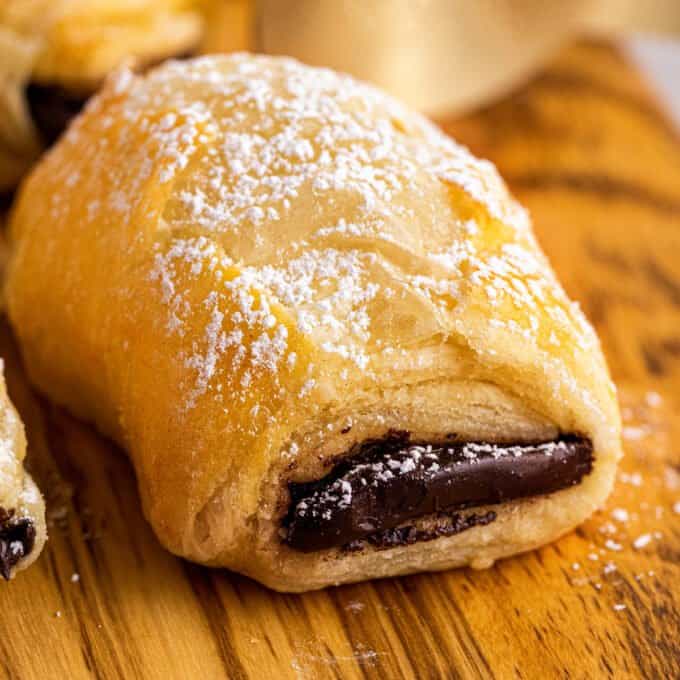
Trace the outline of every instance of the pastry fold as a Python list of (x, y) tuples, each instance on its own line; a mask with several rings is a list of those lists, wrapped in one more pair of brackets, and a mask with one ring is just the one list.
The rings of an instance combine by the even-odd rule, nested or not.
[(47, 538), (44, 500), (33, 480), (24, 467), (24, 460), (26, 452), (26, 440), (23, 425), (8, 396), (4, 378), (4, 364), (0, 358), (0, 575), (7, 580), (13, 577), (17, 571), (23, 570), (37, 559)]
[(299, 591), (371, 578), (466, 565), (482, 566), (551, 541), (588, 517), (609, 494), (620, 452), (619, 419), (614, 390), (594, 330), (559, 285), (533, 235), (527, 214), (512, 198), (490, 162), (479, 161), (420, 116), (375, 89), (338, 74), (285, 59), (235, 55), (168, 63), (141, 77), (125, 71), (112, 78), (24, 183), (11, 220), (12, 253), (6, 292), (10, 319), (19, 339), (29, 375), (38, 388), (122, 444), (134, 463), (145, 513), (162, 543), (175, 553), (204, 564), (230, 567), (279, 590)]

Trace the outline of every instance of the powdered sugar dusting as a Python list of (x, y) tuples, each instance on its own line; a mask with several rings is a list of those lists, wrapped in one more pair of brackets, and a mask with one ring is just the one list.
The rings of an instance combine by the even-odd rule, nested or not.
[[(264, 372), (277, 374), (281, 365), (292, 371), (295, 363), (288, 351), (288, 328), (279, 322), (266, 296), (257, 290), (255, 279), (246, 272), (235, 276), (230, 258), (219, 252), (213, 243), (204, 237), (174, 240), (166, 252), (157, 252), (150, 280), (160, 284), (163, 302), (168, 306), (169, 313), (166, 329), (171, 335), (185, 335), (187, 325), (195, 321), (197, 311), (206, 320), (203, 337), (192, 343), (192, 351), (179, 357), (194, 374), (193, 385), (186, 385), (188, 408), (194, 407), (197, 399), (214, 386), (217, 398), (222, 399), (223, 382), (214, 381), (220, 359), (229, 351), (232, 378), (238, 374), (241, 387), (247, 388), (256, 374)], [(200, 275), (210, 277), (212, 288), (198, 306), (178, 283), (186, 277), (192, 278)], [(249, 344), (244, 341), (246, 334), (254, 339)]]
[[(512, 200), (493, 166), (472, 156), (424, 118), (374, 88), (326, 69), (309, 68), (289, 59), (231, 55), (168, 63), (142, 77), (119, 75), (92, 102), (61, 143), (77, 147), (83, 126), (100, 126), (100, 148), (79, 149), (76, 162), (55, 170), (64, 183), (77, 175), (84, 189), (104, 178), (111, 191), (90, 191), (104, 197), (87, 203), (86, 218), (93, 225), (114, 214), (118, 224), (156, 224), (156, 232), (130, 238), (154, 238), (155, 259), (150, 277), (168, 311), (163, 328), (170, 336), (187, 337), (187, 325), (200, 316), (204, 336), (180, 357), (194, 378), (187, 390), (187, 407), (209, 391), (218, 392), (217, 370), (226, 354), (243, 392), (258, 373), (295, 369), (299, 358), (290, 341), (291, 324), (281, 322), (271, 306), (280, 305), (298, 332), (311, 338), (326, 360), (345, 364), (341, 377), (351, 371), (376, 380), (375, 363), (425, 338), (465, 335), (467, 315), (483, 304), (489, 337), (510, 335), (554, 357), (566, 340), (575, 340), (586, 353), (598, 343), (577, 307), (569, 303), (535, 244), (525, 212)], [(207, 276), (214, 280), (213, 294), (195, 300), (190, 291), (196, 281)], [(63, 219), (69, 207), (56, 192), (51, 202), (52, 218)], [(298, 394), (309, 394), (316, 382), (312, 370)], [(466, 194), (471, 207), (456, 207), (454, 192)], [(574, 377), (562, 370), (563, 381), (576, 385)], [(104, 153), (111, 163), (96, 161)]]

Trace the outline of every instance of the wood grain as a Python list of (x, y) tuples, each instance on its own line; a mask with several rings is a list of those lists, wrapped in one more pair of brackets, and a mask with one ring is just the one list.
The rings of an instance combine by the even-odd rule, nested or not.
[[(493, 159), (532, 213), (540, 239), (570, 294), (579, 300), (598, 329), (620, 393), (626, 421), (626, 453), (621, 480), (606, 508), (580, 529), (553, 545), (482, 572), (467, 570), (356, 585), (300, 596), (275, 594), (240, 576), (187, 564), (162, 550), (142, 517), (132, 472), (123, 454), (88, 428), (47, 403), (29, 389), (8, 326), (0, 324), (0, 353), (6, 358), (10, 392), (27, 425), (31, 465), (48, 497), (51, 540), (35, 567), (0, 589), (0, 675), (10, 678), (486, 678), (678, 678), (680, 653), (680, 507), (680, 433), (680, 141), (650, 99), (642, 82), (613, 47), (582, 43), (564, 52), (546, 71), (515, 96), (466, 120), (445, 121), (445, 127), (479, 154)], [(650, 544), (635, 550), (633, 540), (650, 533)]]

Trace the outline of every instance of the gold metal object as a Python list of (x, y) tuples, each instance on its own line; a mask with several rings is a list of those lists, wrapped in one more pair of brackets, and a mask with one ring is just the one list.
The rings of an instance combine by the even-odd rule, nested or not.
[(271, 54), (288, 54), (310, 64), (333, 67), (374, 83), (414, 106), (434, 115), (466, 110), (504, 94), (534, 72), (550, 54), (578, 29), (581, 20), (590, 4), (589, 0), (420, 0), (257, 0), (254, 49)]

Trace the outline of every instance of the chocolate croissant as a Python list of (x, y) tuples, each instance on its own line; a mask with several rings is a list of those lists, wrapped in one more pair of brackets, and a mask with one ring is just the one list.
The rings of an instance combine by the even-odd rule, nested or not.
[(126, 60), (133, 61), (140, 67), (189, 52), (197, 47), (202, 33), (202, 20), (197, 10), (198, 0), (135, 0), (131, 2), (116, 0), (3, 0), (0, 4), (0, 192), (10, 191), (45, 146), (53, 143), (87, 99), (99, 86), (106, 75)]
[(0, 358), (0, 575), (7, 580), (13, 577), (17, 571), (25, 569), (39, 556), (47, 536), (45, 520), (45, 511), (43, 497), (25, 468), (23, 463), (26, 451), (26, 440), (23, 425), (7, 394), (3, 371), (5, 366)]
[(468, 565), (480, 567), (555, 539), (587, 518), (609, 494), (621, 450), (616, 395), (595, 334), (576, 304), (569, 301), (534, 238), (526, 212), (512, 199), (491, 163), (477, 160), (422, 117), (373, 88), (328, 70), (310, 68), (290, 59), (235, 55), (168, 63), (142, 76), (125, 71), (111, 79), (24, 183), (11, 222), (12, 249), (6, 290), (9, 312), (31, 379), (40, 390), (120, 443), (133, 460), (146, 516), (166, 548), (193, 561), (240, 571), (280, 591), (302, 591), (371, 578)]

